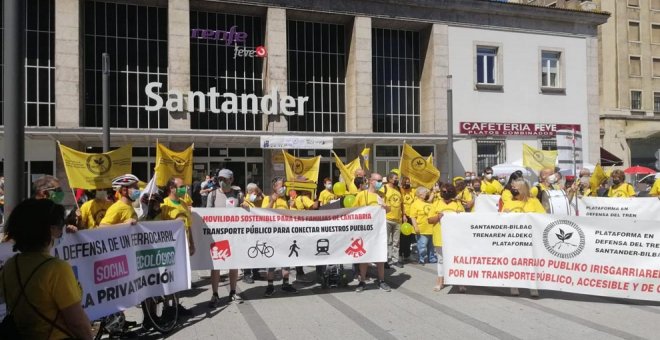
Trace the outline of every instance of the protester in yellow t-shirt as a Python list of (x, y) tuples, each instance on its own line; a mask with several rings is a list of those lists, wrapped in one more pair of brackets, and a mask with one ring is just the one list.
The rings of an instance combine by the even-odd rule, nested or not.
[(319, 195), (319, 202), (321, 206), (326, 205), (330, 203), (330, 201), (337, 199), (337, 197), (333, 192), (333, 185), (331, 179), (326, 177), (323, 181), (325, 190), (324, 188)]
[(410, 210), (410, 218), (416, 234), (418, 252), (419, 260), (419, 264), (432, 263), (436, 263), (437, 261), (433, 247), (432, 239), (433, 233), (433, 224), (427, 220), (433, 215), (433, 209), (432, 204), (426, 202), (431, 194), (428, 189), (420, 186), (416, 190), (416, 199), (412, 204)]
[(467, 184), (465, 179), (462, 177), (455, 177), (453, 181), (455, 188), (457, 193), (456, 198), (463, 206), (465, 211), (471, 211), (474, 205), (474, 198)]
[[(0, 274), (0, 299), (7, 302), (7, 311), (10, 311), (20, 336), (26, 339), (60, 339), (69, 338), (92, 339), (90, 321), (82, 307), (82, 291), (71, 267), (67, 262), (50, 255), (53, 242), (62, 235), (64, 224), (64, 208), (49, 200), (28, 199), (17, 205), (9, 216), (6, 227), (8, 238), (14, 241), (14, 250), (20, 253), (7, 260)], [(48, 321), (38, 315), (35, 310), (39, 311)]]
[(114, 178), (112, 184), (120, 198), (117, 201), (109, 207), (100, 223), (99, 227), (106, 227), (118, 224), (128, 223), (133, 224), (137, 223), (137, 215), (132, 205), (137, 200), (140, 198), (141, 193), (138, 187), (138, 178), (131, 174), (127, 174)]
[(85, 229), (93, 229), (99, 226), (107, 211), (113, 204), (107, 198), (107, 192), (104, 190), (96, 190), (96, 198), (86, 201), (80, 208), (80, 214), (77, 225), (78, 229), (82, 230)]
[[(454, 197), (458, 196), (456, 186), (446, 183), (441, 186), (440, 191), (441, 199), (435, 202), (432, 206), (431, 213), (427, 222), (433, 224), (433, 233), (432, 237), (437, 257), (437, 273), (436, 286), (434, 287), (434, 291), (440, 291), (444, 287), (443, 266), (443, 259), (442, 246), (443, 246), (441, 230), (441, 221), (443, 216), (448, 213), (453, 213), (466, 212), (462, 202)], [(459, 287), (459, 292), (465, 292), (465, 287), (463, 286)]]
[(261, 207), (262, 202), (264, 198), (263, 194), (261, 190), (256, 183), (248, 183), (246, 187), (246, 196), (241, 205), (242, 207), (247, 208)]
[[(505, 202), (502, 208), (502, 211), (508, 213), (546, 213), (546, 212), (539, 200), (535, 197), (529, 197), (529, 186), (526, 181), (521, 179), (512, 182), (512, 187), (511, 191), (513, 195), (513, 199), (511, 201)], [(530, 289), (531, 296), (538, 297), (538, 290), (534, 289)], [(517, 296), (519, 292), (518, 288), (511, 288), (511, 294)]]
[[(408, 216), (410, 215), (410, 209), (411, 205), (415, 199), (415, 193), (411, 186), (410, 180), (407, 176), (402, 176), (400, 182), (400, 191), (402, 196), (403, 206), (403, 212), (402, 221), (405, 223), (409, 222)], [(400, 255), (403, 264), (410, 256), (411, 254), (411, 246), (414, 242), (415, 234), (405, 235), (401, 234), (400, 237)]]
[[(399, 255), (400, 239), (401, 232), (400, 230), (403, 217), (403, 199), (398, 187), (399, 181), (399, 177), (396, 173), (392, 172), (387, 176), (387, 183), (384, 187), (385, 202), (389, 206), (390, 210), (386, 215), (388, 247), (388, 260), (391, 260), (393, 265), (402, 268), (403, 266), (403, 262)], [(386, 268), (389, 267), (389, 263), (386, 263)]]
[(653, 196), (657, 197), (660, 196), (660, 178), (656, 179), (649, 193), (649, 196)]
[(318, 201), (315, 201), (310, 198), (312, 192), (302, 191), (295, 197), (293, 207), (290, 209), (299, 210), (313, 210), (318, 209), (319, 204)]
[(501, 194), (503, 188), (501, 184), (493, 175), (493, 170), (491, 167), (487, 167), (484, 171), (484, 178), (481, 182), (481, 192), (487, 194), (495, 195), (496, 194)]
[(611, 175), (612, 181), (612, 185), (608, 191), (608, 197), (635, 197), (636, 195), (633, 186), (630, 184), (625, 182), (625, 173), (621, 170), (614, 170)]
[(183, 202), (182, 198), (186, 196), (186, 189), (181, 178), (174, 177), (169, 180), (168, 181), (165, 187), (165, 193), (166, 197), (161, 205), (161, 216), (162, 220), (179, 220), (183, 221), (188, 239), (189, 251), (191, 257), (195, 252), (195, 243), (190, 229), (192, 225), (192, 217), (187, 205)]

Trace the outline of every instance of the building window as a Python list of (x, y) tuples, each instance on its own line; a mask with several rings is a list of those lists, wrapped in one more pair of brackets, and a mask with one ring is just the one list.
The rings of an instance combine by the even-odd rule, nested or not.
[(629, 71), (630, 76), (641, 76), (641, 57), (637, 56), (630, 56), (629, 61), (630, 68)]
[(655, 44), (660, 44), (660, 24), (652, 24), (651, 27), (651, 35), (652, 43)]
[(653, 77), (660, 77), (660, 58), (653, 58)]
[(480, 84), (494, 85), (497, 84), (498, 70), (497, 71), (498, 55), (498, 47), (489, 47), (477, 46), (477, 58), (476, 62), (477, 76), (477, 83)]
[(373, 72), (373, 131), (388, 133), (418, 133), (420, 129), (420, 38), (419, 32), (376, 28), (372, 30)]
[[(25, 97), (24, 103), (25, 107), (25, 126), (54, 126), (55, 122), (54, 51), (54, 40), (55, 29), (54, 20), (55, 4), (54, 0), (27, 0), (25, 8), (26, 12), (25, 21)], [(2, 80), (4, 68), (4, 56), (0, 50), (0, 124), (3, 124), (3, 113)], [(3, 23), (0, 19), (0, 36), (3, 36)], [(2, 46), (4, 37), (0, 37), (0, 46)], [(0, 18), (4, 11), (0, 8)], [(1, 8), (3, 1), (0, 1), (0, 6)]]
[(632, 92), (631, 90), (631, 110), (641, 110), (642, 108), (642, 92), (637, 90), (633, 90)]
[(628, 40), (632, 42), (639, 42), (640, 40), (640, 27), (639, 22), (637, 22), (629, 21), (628, 34)]
[(506, 160), (506, 148), (504, 140), (477, 140), (477, 169), (478, 173), (482, 173), (486, 167), (491, 167), (498, 164), (504, 163)]
[(561, 87), (560, 72), (560, 60), (561, 52), (542, 52), (541, 66), (542, 70), (541, 75), (542, 87), (550, 87), (557, 88)]
[(549, 139), (541, 139), (541, 149), (545, 151), (553, 151), (557, 150), (557, 142), (556, 138), (553, 138)]
[(639, 0), (628, 0), (628, 6), (633, 7), (639, 7)]
[(288, 50), (288, 70), (287, 83), (289, 95), (296, 97), (310, 97), (304, 108), (304, 116), (287, 116), (289, 131), (328, 132), (345, 132), (345, 126), (345, 34), (344, 25), (321, 23), (317, 23), (289, 20), (287, 24)]
[(654, 92), (654, 113), (660, 113), (660, 92)]
[(660, 10), (660, 0), (651, 0), (651, 10)]
[(168, 127), (168, 111), (164, 108), (157, 111), (149, 112), (143, 107), (150, 102), (144, 90), (146, 85), (151, 82), (162, 82), (161, 92), (168, 90), (167, 73), (168, 62), (167, 45), (167, 32), (168, 28), (167, 9), (159, 7), (130, 5), (96, 1), (86, 1), (84, 7), (84, 67), (85, 111), (83, 117), (83, 126), (92, 127), (102, 127), (102, 53), (107, 52), (110, 57), (110, 75), (109, 79), (110, 103), (109, 111), (111, 127), (150, 129)]
[[(218, 93), (253, 94), (260, 98), (263, 94), (263, 82), (262, 78), (264, 58), (258, 57), (239, 56), (237, 51), (255, 51), (258, 46), (263, 46), (264, 42), (263, 20), (258, 17), (191, 11), (190, 29), (228, 30), (236, 25), (236, 31), (248, 33), (244, 42), (236, 43), (232, 46), (228, 46), (217, 40), (192, 37), (190, 41), (191, 71), (191, 90), (208, 93), (211, 87), (215, 87)], [(246, 113), (211, 113), (210, 108), (210, 99), (205, 95), (205, 112), (194, 111), (190, 113), (190, 123), (192, 129), (200, 129), (250, 131), (262, 131), (262, 117), (261, 112), (255, 113), (250, 112)], [(219, 109), (226, 98), (220, 96), (216, 101), (215, 107)]]

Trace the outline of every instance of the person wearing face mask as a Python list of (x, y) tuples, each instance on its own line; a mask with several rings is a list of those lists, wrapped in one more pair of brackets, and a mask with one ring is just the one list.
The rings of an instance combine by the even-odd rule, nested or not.
[[(391, 208), (378, 193), (382, 189), (383, 185), (382, 175), (376, 173), (372, 173), (366, 186), (366, 190), (358, 193), (353, 207), (372, 206), (381, 206), (386, 212), (389, 212)], [(384, 281), (385, 262), (376, 263), (377, 266), (378, 278), (375, 282), (379, 289), (389, 292), (391, 287)], [(360, 281), (356, 288), (356, 292), (361, 292), (366, 289), (366, 285), (365, 281), (367, 273), (368, 263), (359, 263)]]
[(247, 194), (241, 205), (242, 207), (247, 208), (261, 207), (261, 205), (263, 198), (263, 194), (257, 184), (253, 183), (248, 183), (246, 187), (246, 192)]
[(333, 189), (333, 184), (331, 179), (327, 177), (323, 179), (324, 186), (324, 190), (321, 191), (319, 195), (319, 202), (321, 206), (329, 204), (331, 200), (336, 200), (338, 197), (334, 194)]
[[(456, 213), (465, 212), (464, 204), (461, 200), (456, 198), (458, 190), (453, 184), (445, 183), (440, 188), (441, 199), (435, 202), (432, 206), (431, 212), (428, 218), (428, 223), (433, 225), (432, 242), (435, 249), (437, 261), (437, 273), (436, 286), (434, 287), (434, 291), (440, 291), (444, 287), (443, 266), (441, 223), (442, 217), (448, 213)], [(466, 288), (463, 286), (459, 286), (459, 292), (464, 293)]]
[(509, 179), (503, 190), (501, 194), (501, 203), (512, 200), (513, 196), (511, 192), (512, 184), (515, 180), (522, 179), (523, 175), (522, 171), (519, 170), (514, 172), (509, 176)]
[(484, 169), (484, 178), (481, 182), (480, 188), (482, 193), (493, 195), (500, 195), (503, 190), (503, 186), (493, 174), (493, 170), (490, 166)]
[(433, 205), (427, 202), (431, 194), (427, 188), (420, 186), (415, 190), (416, 196), (416, 200), (411, 204), (410, 221), (414, 228), (416, 237), (418, 253), (418, 263), (422, 265), (426, 263), (437, 263), (437, 259), (434, 250), (432, 241), (433, 231), (433, 224), (429, 223), (429, 219), (433, 214)]
[(471, 211), (474, 205), (474, 198), (472, 194), (467, 185), (467, 180), (461, 177), (455, 177), (453, 180), (454, 185), (457, 193), (456, 198), (463, 206), (465, 211)]
[(95, 191), (95, 198), (87, 201), (80, 207), (77, 223), (77, 227), (81, 230), (86, 229), (93, 229), (99, 226), (107, 211), (113, 203), (108, 200), (107, 190), (103, 189), (100, 189)]
[[(411, 183), (409, 178), (405, 176), (402, 176), (400, 182), (400, 192), (402, 197), (403, 207), (403, 212), (402, 221), (405, 223), (409, 221), (410, 212), (410, 208), (412, 204), (415, 199), (415, 192), (411, 187)], [(411, 246), (414, 240), (415, 236), (414, 234), (408, 235), (400, 234), (400, 243), (399, 254), (402, 264), (410, 257), (411, 253)]]
[(131, 174), (127, 174), (114, 178), (112, 181), (112, 185), (119, 197), (119, 199), (109, 207), (99, 225), (99, 227), (106, 227), (118, 224), (128, 223), (133, 224), (137, 224), (137, 215), (132, 204), (140, 198), (141, 193), (138, 187), (138, 178)]
[(614, 170), (611, 175), (612, 184), (607, 192), (607, 197), (635, 197), (636, 195), (633, 186), (630, 184), (625, 182), (625, 173), (621, 170)]
[(33, 198), (38, 199), (48, 199), (52, 200), (55, 204), (61, 204), (64, 198), (64, 193), (61, 188), (59, 180), (55, 177), (50, 175), (46, 175), (37, 179), (33, 182), (34, 192)]
[[(272, 181), (272, 187), (273, 193), (269, 196), (265, 196), (262, 202), (262, 208), (275, 209), (289, 210), (289, 205), (287, 201), (287, 189), (285, 185), (285, 179), (281, 177), (275, 177)], [(289, 282), (289, 267), (282, 267), (282, 273), (283, 281), (281, 290), (288, 293), (297, 293), (298, 291)], [(275, 292), (274, 283), (274, 274), (275, 268), (268, 268), (267, 277), (268, 284), (264, 295), (267, 297), (271, 297)]]
[(347, 183), (347, 188), (348, 194), (352, 195), (356, 195), (359, 192), (363, 190), (368, 181), (367, 180), (365, 176), (365, 171), (362, 169), (357, 169), (354, 174), (354, 178), (353, 182), (349, 183)]
[(473, 195), (479, 195), (481, 192), (481, 181), (478, 177), (474, 177), (474, 179), (472, 179), (471, 192), (472, 190)]
[[(403, 264), (402, 260), (399, 256), (400, 237), (401, 233), (400, 230), (403, 217), (403, 199), (398, 187), (399, 183), (399, 177), (396, 173), (392, 172), (387, 176), (387, 183), (385, 187), (385, 200), (390, 209), (386, 216), (387, 224), (388, 254), (388, 260), (392, 260), (392, 265), (403, 268)], [(389, 268), (389, 263), (386, 263), (385, 267)]]

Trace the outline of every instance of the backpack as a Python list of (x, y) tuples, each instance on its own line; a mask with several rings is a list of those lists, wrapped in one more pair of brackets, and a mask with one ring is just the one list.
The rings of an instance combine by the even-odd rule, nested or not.
[[(48, 322), (51, 326), (51, 334), (54, 327), (57, 328), (68, 336), (70, 336), (69, 332), (61, 327), (41, 313), (32, 303), (27, 300), (27, 296), (25, 293), (25, 288), (35, 273), (46, 263), (54, 259), (52, 257), (45, 260), (35, 267), (35, 268), (30, 274), (24, 285), (21, 284), (20, 274), (18, 268), (18, 254), (15, 258), (17, 279), (19, 283), (20, 292), (11, 311), (7, 314), (0, 324), (0, 339), (23, 339), (23, 338), (19, 331), (13, 316), (14, 311), (21, 297), (24, 297), (27, 303), (31, 306), (33, 310), (39, 317)], [(3, 292), (5, 299), (7, 304), (7, 299), (5, 277), (5, 272), (4, 270), (2, 275), (3, 285)]]

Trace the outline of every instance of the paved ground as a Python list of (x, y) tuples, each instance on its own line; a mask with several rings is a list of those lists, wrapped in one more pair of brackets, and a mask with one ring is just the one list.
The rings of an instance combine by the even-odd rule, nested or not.
[[(510, 297), (508, 289), (468, 287), (468, 294), (460, 294), (456, 288), (449, 287), (438, 293), (431, 291), (435, 281), (435, 266), (410, 264), (401, 269), (387, 270), (387, 280), (394, 289), (389, 293), (376, 289), (371, 284), (368, 290), (359, 294), (354, 292), (355, 281), (346, 289), (321, 289), (320, 286), (295, 284), (301, 291), (296, 295), (286, 295), (279, 291), (271, 298), (263, 298), (266, 281), (258, 281), (252, 285), (239, 282), (239, 288), (247, 299), (241, 304), (234, 303), (211, 311), (206, 305), (210, 295), (208, 278), (204, 272), (195, 273), (192, 291), (185, 293), (183, 304), (193, 312), (194, 316), (182, 320), (181, 326), (166, 337), (173, 339), (424, 339), (615, 339), (660, 339), (660, 303), (603, 298), (547, 291), (541, 291), (540, 299), (531, 299), (527, 290), (521, 289), (521, 297)], [(142, 314), (135, 309), (127, 312), (129, 319), (140, 320)], [(161, 339), (161, 334), (142, 334), (141, 339)], [(228, 287), (222, 286), (221, 295), (228, 293)]]

